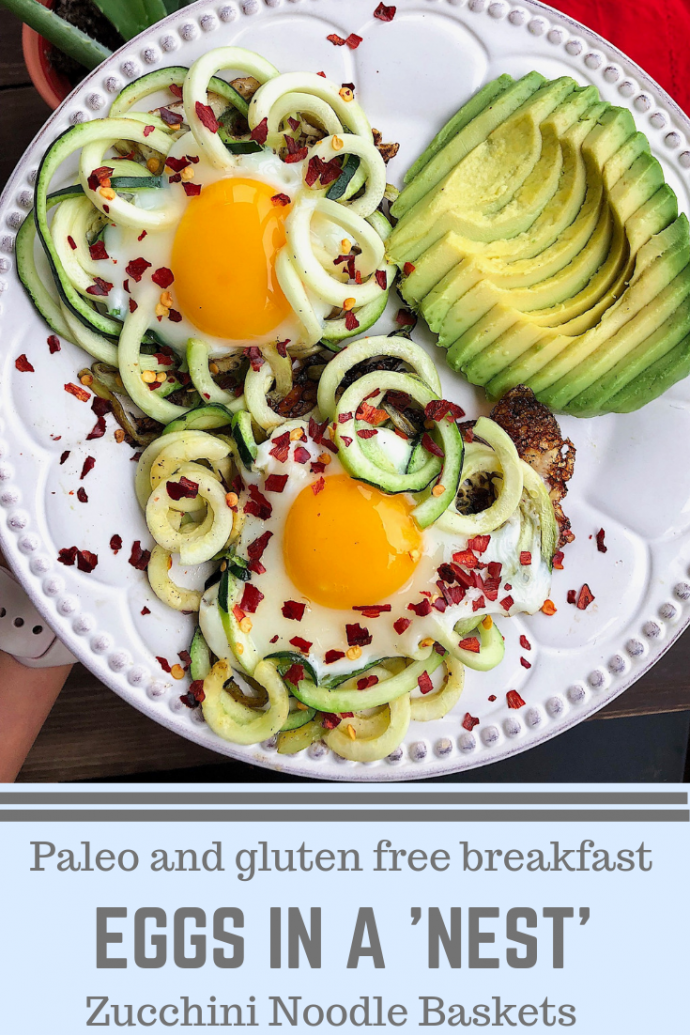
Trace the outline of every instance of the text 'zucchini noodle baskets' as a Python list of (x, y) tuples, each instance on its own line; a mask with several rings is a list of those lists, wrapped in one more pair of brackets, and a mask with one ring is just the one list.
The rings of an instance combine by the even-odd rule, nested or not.
[[(132, 82), (114, 99), (109, 116), (67, 129), (46, 152), (37, 175), (34, 212), (17, 235), (18, 268), (27, 291), (52, 330), (89, 352), (95, 362), (80, 378), (112, 410), (131, 444), (140, 446), (135, 490), (154, 541), (147, 574), (155, 595), (177, 611), (199, 613), (190, 653), (191, 685), (183, 697), (221, 738), (244, 746), (277, 737), (279, 753), (294, 753), (321, 739), (338, 755), (361, 763), (381, 759), (399, 747), (411, 721), (439, 719), (455, 706), (462, 692), (464, 669), (490, 670), (503, 658), (504, 642), (496, 618), (539, 611), (547, 601), (554, 554), (571, 537), (558, 504), (572, 470), (572, 448), (528, 389), (515, 389), (489, 418), (466, 422), (460, 406), (443, 398), (435, 364), (404, 332), (354, 339), (381, 318), (398, 271), (384, 253), (391, 225), (383, 210), (395, 192), (387, 186), (383, 146), (354, 96), (353, 84), (335, 85), (320, 74), (280, 72), (258, 54), (230, 46), (206, 53), (189, 68), (164, 68)], [(527, 413), (532, 427), (541, 422), (558, 463), (552, 472), (510, 427)], [(64, 161), (79, 152), (79, 183), (50, 193), (51, 182)], [(137, 108), (153, 93), (166, 98), (153, 112)], [(197, 588), (182, 584), (191, 567)]]

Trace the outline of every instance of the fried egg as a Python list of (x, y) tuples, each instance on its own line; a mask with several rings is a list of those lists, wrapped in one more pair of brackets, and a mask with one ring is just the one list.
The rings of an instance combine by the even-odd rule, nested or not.
[[(432, 642), (460, 642), (454, 627), (465, 619), (538, 611), (548, 593), (551, 573), (536, 544), (529, 566), (518, 563), (524, 535), (519, 511), (480, 544), (484, 549), (476, 554), (480, 573), (488, 584), (489, 565), (501, 574), (489, 597), (481, 586), (468, 589), (460, 603), (448, 603), (440, 586), (439, 569), (468, 548), (468, 542), (433, 525), (420, 530), (412, 515), (414, 500), (406, 494), (388, 495), (375, 487), (353, 479), (323, 441), (315, 441), (306, 422), (295, 420), (283, 424), (258, 450), (253, 471), (243, 476), (255, 505), (245, 509), (244, 522), (236, 547), (236, 556), (249, 559), (254, 589), (243, 602), (245, 583), (237, 583), (233, 604), (250, 617), (250, 638), (261, 658), (279, 652), (295, 652), (307, 659), (320, 680), (361, 669), (382, 658), (423, 656)], [(220, 656), (228, 649), (218, 614), (216, 584), (203, 595), (200, 616), (201, 628), (212, 650)], [(408, 445), (392, 432), (380, 428), (381, 443), (403, 466)]]
[[(103, 238), (110, 262), (104, 277), (115, 284), (109, 295), (110, 310), (123, 317), (129, 310), (131, 301), (146, 304), (152, 290), (161, 293), (152, 277), (157, 270), (169, 270), (174, 278), (167, 289), (172, 299), (172, 317), (159, 315), (156, 331), (169, 345), (182, 350), (190, 337), (202, 336), (216, 355), (232, 347), (258, 346), (278, 341), (300, 341), (300, 324), (276, 277), (276, 257), (285, 243), (285, 221), (291, 210), (291, 201), (302, 186), (303, 162), (288, 164), (268, 150), (234, 157), (231, 171), (214, 169), (189, 132), (175, 142), (166, 161), (166, 187), (139, 192), (134, 202), (145, 209), (172, 208), (175, 217), (167, 228), (143, 233), (134, 229), (108, 223)], [(341, 252), (342, 231), (322, 225), (317, 224), (318, 244), (332, 260)], [(310, 299), (319, 318), (323, 320), (331, 308), (314, 297)], [(189, 180), (172, 171), (180, 162), (189, 162), (182, 172)], [(133, 260), (150, 264), (132, 274)], [(189, 195), (184, 188), (199, 189), (199, 193)]]

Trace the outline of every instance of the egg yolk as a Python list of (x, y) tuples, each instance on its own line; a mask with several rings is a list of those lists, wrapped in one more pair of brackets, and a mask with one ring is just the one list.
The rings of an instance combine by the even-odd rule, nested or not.
[(346, 475), (334, 475), (325, 479), (324, 489), (315, 495), (310, 484), (301, 492), (292, 505), (285, 524), (283, 547), (286, 570), (295, 587), (311, 601), (329, 608), (342, 609), (377, 603), (391, 595), (408, 581), (421, 557), (422, 545), (421, 534), (411, 515), (413, 506), (403, 495), (388, 496), (376, 488), (357, 482)]
[(276, 255), (285, 243), (284, 220), (291, 207), (274, 204), (271, 199), (278, 191), (264, 182), (237, 177), (223, 179), (204, 187), (198, 196), (190, 199), (175, 236), (172, 257), (172, 268), (175, 278), (175, 297), (178, 308), (201, 331), (214, 336), (235, 340), (250, 340), (269, 334), (279, 326), (292, 310), (279, 285), (275, 270)]

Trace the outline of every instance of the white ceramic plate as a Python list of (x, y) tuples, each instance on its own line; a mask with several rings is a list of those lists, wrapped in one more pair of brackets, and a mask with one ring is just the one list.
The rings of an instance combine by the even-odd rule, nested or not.
[[(690, 379), (636, 414), (561, 422), (579, 452), (566, 509), (578, 539), (566, 550), (565, 571), (555, 573), (552, 594), (559, 613), (503, 621), (508, 650), (502, 666), (488, 674), (469, 672), (461, 703), (444, 721), (412, 724), (406, 744), (388, 760), (364, 765), (343, 761), (319, 744), (295, 757), (279, 756), (270, 744), (244, 748), (221, 741), (179, 699), (186, 686), (167, 677), (155, 660), (157, 654), (171, 659), (188, 645), (194, 620), (167, 609), (152, 596), (145, 576), (127, 563), (133, 540), (150, 541), (134, 495), (131, 449), (114, 441), (111, 417), (105, 439), (84, 442), (96, 419), (90, 408), (62, 390), (88, 358), (69, 344), (51, 356), (45, 341), (49, 332), (29, 303), (17, 278), (13, 258), (14, 235), (32, 204), (32, 186), (40, 158), (50, 142), (69, 125), (106, 114), (111, 97), (129, 81), (158, 66), (190, 63), (208, 49), (232, 43), (259, 51), (282, 70), (323, 70), (336, 82), (354, 81), (367, 114), (387, 140), (400, 140), (401, 152), (388, 169), (395, 183), (437, 129), (481, 84), (505, 71), (518, 77), (534, 67), (551, 78), (569, 73), (582, 83), (595, 83), (605, 99), (630, 108), (660, 161), (684, 211), (689, 211), (690, 123), (665, 93), (625, 57), (594, 34), (539, 3), (477, 0), (398, 0), (395, 21), (385, 24), (371, 17), (378, 0), (244, 0), (243, 4), (201, 0), (134, 40), (91, 74), (54, 114), (23, 157), (0, 201), (0, 372), (0, 538), (7, 557), (42, 614), (79, 659), (128, 702), (168, 728), (211, 749), (267, 767), (321, 779), (392, 780), (428, 777), (498, 761), (565, 731), (619, 694), (653, 664), (690, 621), (690, 474), (682, 446), (690, 440)], [(471, 417), (488, 411), (485, 399), (444, 367), (442, 353), (437, 354), (446, 396), (460, 402)], [(58, 549), (74, 545), (98, 553), (99, 565), (91, 575), (57, 563)], [(590, 584), (597, 600), (584, 613), (566, 603), (566, 591)], [(325, 39), (329, 33), (362, 35), (360, 49), (336, 48)], [(508, 689), (517, 689), (527, 705), (511, 712), (505, 703)], [(36, 373), (18, 373), (13, 362), (26, 352)], [(82, 483), (78, 475), (89, 452), (97, 458), (94, 469)], [(603, 526), (609, 552), (599, 553), (593, 535)], [(462, 729), (465, 712), (481, 718), (473, 733)], [(125, 548), (115, 557), (108, 542), (117, 532)], [(529, 654), (518, 647), (523, 632), (533, 645)], [(88, 504), (76, 500), (80, 484), (88, 491)], [(64, 183), (74, 182), (70, 169), (64, 169)], [(72, 453), (62, 466), (58, 460), (65, 449)], [(520, 656), (528, 656), (531, 669), (521, 667)]]

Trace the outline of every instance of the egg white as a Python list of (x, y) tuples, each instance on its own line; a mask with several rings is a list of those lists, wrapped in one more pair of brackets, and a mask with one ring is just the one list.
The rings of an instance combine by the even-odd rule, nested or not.
[[(475, 612), (472, 605), (482, 594), (478, 589), (469, 589), (463, 601), (442, 613), (434, 609), (430, 615), (418, 618), (407, 604), (423, 601), (422, 590), (437, 595), (437, 568), (467, 546), (467, 540), (432, 526), (422, 531), (422, 556), (411, 578), (397, 592), (382, 600), (362, 600), (362, 604), (391, 604), (391, 611), (374, 618), (364, 617), (361, 612), (348, 609), (331, 609), (310, 600), (294, 586), (286, 571), (283, 557), (284, 529), (288, 514), (298, 494), (320, 476), (309, 472), (310, 463), (301, 464), (294, 461), (294, 447), (303, 446), (315, 462), (324, 448), (310, 440), (306, 421), (294, 420), (281, 425), (270, 439), (260, 445), (252, 474), (244, 474), (244, 481), (264, 491), (265, 479), (271, 474), (288, 474), (283, 493), (265, 493), (272, 506), (272, 515), (266, 522), (248, 514), (236, 547), (237, 554), (246, 558), (248, 545), (268, 530), (273, 534), (260, 560), (267, 571), (262, 575), (252, 574), (252, 582), (265, 596), (252, 616), (251, 638), (261, 657), (280, 651), (296, 651), (289, 639), (297, 636), (313, 644), (305, 656), (320, 679), (350, 672), (378, 659), (400, 656), (417, 658), (425, 653), (419, 642), (427, 638), (437, 639), (441, 628), (452, 638), (453, 628), (459, 620), (490, 614), (508, 616), (500, 601), (510, 594), (514, 602), (509, 613), (538, 611), (549, 592), (550, 572), (538, 550), (534, 552), (531, 566), (519, 566), (518, 547), (521, 524), (518, 513), (492, 534), (487, 550), (481, 556), (482, 562), (500, 561), (504, 567), (497, 601), (488, 601)], [(216, 603), (218, 586), (213, 586), (203, 597), (200, 616), (201, 627), (214, 653), (228, 653)], [(373, 642), (362, 647), (356, 662), (345, 657), (328, 666), (323, 659), (328, 650), (348, 651), (345, 625), (358, 623), (370, 632)], [(307, 440), (292, 442), (287, 462), (281, 463), (270, 455), (274, 438), (294, 429), (303, 429)], [(281, 612), (284, 602), (291, 600), (307, 604), (302, 621), (286, 619)], [(392, 433), (385, 443), (395, 454), (402, 468), (409, 445)], [(322, 477), (348, 473), (334, 454)], [(411, 624), (401, 636), (394, 630), (394, 622), (400, 618), (411, 619)], [(507, 580), (511, 591), (502, 588)]]

